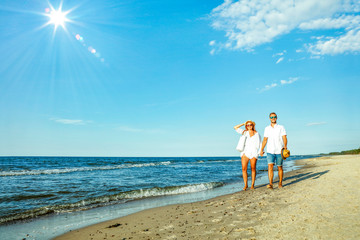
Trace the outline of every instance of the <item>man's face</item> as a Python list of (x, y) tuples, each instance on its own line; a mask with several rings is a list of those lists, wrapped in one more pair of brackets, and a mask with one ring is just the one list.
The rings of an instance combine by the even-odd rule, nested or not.
[(271, 123), (276, 123), (277, 121), (277, 115), (276, 114), (272, 114), (271, 113), (270, 118)]

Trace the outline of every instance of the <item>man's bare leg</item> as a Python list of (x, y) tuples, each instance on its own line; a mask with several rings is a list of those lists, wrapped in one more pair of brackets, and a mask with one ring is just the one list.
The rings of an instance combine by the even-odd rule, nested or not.
[(251, 189), (254, 189), (255, 182), (256, 176), (256, 166), (257, 160), (256, 158), (252, 158), (250, 161), (251, 167), (251, 176), (252, 180)]
[(248, 186), (248, 182), (247, 167), (249, 161), (249, 157), (248, 159), (244, 154), (241, 159), (242, 161), (242, 169), (243, 177), (244, 185), (245, 185), (243, 189), (244, 191), (246, 190)]
[(281, 188), (282, 188), (283, 174), (283, 167), (282, 166), (278, 166), (278, 173), (279, 179), (279, 183), (278, 187)]
[(273, 188), (273, 177), (274, 175), (273, 170), (274, 164), (268, 164), (268, 171), (269, 185), (266, 186), (271, 189)]

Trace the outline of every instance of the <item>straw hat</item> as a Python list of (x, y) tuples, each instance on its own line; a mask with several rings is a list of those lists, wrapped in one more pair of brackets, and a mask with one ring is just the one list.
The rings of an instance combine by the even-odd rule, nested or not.
[(282, 147), (281, 154), (281, 155), (283, 159), (284, 160), (290, 156), (290, 150), (283, 148)]
[(255, 128), (255, 122), (254, 122), (250, 120), (249, 120), (245, 122), (245, 128), (248, 123), (252, 123)]

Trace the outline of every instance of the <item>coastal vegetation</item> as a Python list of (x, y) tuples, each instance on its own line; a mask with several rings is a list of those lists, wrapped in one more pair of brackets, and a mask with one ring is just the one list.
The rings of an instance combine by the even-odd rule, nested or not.
[(327, 154), (320, 154), (323, 155), (338, 155), (353, 154), (360, 154), (360, 147), (357, 149), (347, 150), (339, 152), (331, 152)]

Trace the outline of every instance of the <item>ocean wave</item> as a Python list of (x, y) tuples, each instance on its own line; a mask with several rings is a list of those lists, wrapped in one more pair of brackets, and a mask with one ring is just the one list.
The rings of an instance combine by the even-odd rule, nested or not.
[(111, 195), (92, 198), (72, 203), (60, 205), (56, 205), (43, 207), (31, 210), (21, 213), (3, 217), (0, 218), (0, 225), (7, 222), (24, 220), (34, 218), (45, 215), (55, 213), (60, 213), (87, 210), (92, 208), (104, 206), (119, 203), (123, 203), (132, 200), (154, 197), (158, 197), (165, 196), (182, 194), (199, 192), (208, 190), (223, 186), (225, 184), (221, 182), (209, 182), (211, 183), (206, 183), (183, 185), (179, 186), (157, 187), (145, 189), (134, 190)]
[(170, 160), (165, 162), (149, 163), (126, 164), (108, 166), (88, 167), (69, 168), (51, 169), (32, 170), (28, 170), (8, 171), (0, 172), (0, 177), (13, 176), (35, 175), (41, 175), (60, 174), (76, 172), (94, 171), (103, 170), (111, 170), (127, 168), (134, 168), (149, 167), (154, 166), (167, 165), (171, 164)]
[(126, 162), (122, 164), (114, 165), (83, 167), (64, 168), (46, 169), (19, 170), (0, 171), (0, 177), (16, 176), (37, 175), (65, 174), (67, 173), (78, 172), (95, 171), (108, 170), (112, 170), (128, 168), (136, 168), (156, 166), (162, 166), (171, 165), (173, 164), (175, 168), (180, 164), (198, 164), (211, 163), (234, 162), (238, 162), (242, 159), (223, 159), (219, 160), (201, 160), (194, 162), (170, 161), (156, 162), (144, 163)]
[(241, 158), (237, 159), (233, 159), (221, 160), (214, 160), (208, 161), (212, 163), (216, 163), (231, 162), (241, 162)]

